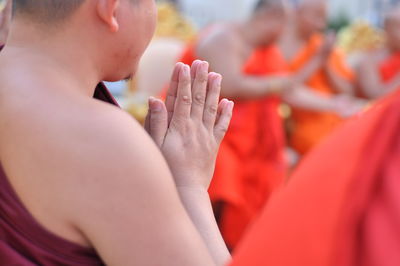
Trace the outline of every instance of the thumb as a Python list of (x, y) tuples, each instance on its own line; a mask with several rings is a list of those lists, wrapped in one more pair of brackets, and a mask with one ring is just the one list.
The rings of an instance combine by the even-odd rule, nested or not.
[(168, 127), (168, 113), (165, 104), (160, 100), (151, 97), (149, 100), (149, 117), (148, 126), (150, 129), (150, 134), (153, 139), (157, 145), (157, 146), (161, 147), (164, 141), (165, 137)]

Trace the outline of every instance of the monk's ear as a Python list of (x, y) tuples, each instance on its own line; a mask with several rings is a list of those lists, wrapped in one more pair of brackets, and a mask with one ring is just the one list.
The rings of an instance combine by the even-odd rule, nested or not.
[(117, 32), (119, 29), (119, 24), (117, 18), (116, 13), (119, 3), (120, 0), (97, 0), (97, 11), (98, 15), (103, 22), (106, 23), (109, 28), (112, 32)]

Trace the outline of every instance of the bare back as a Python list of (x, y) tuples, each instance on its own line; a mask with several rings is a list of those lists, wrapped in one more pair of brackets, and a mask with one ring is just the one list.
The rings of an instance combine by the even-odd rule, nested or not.
[[(67, 171), (69, 176), (74, 173), (72, 163), (83, 155), (85, 148), (94, 137), (96, 133), (106, 132), (105, 128), (101, 128), (101, 123), (106, 123), (110, 116), (124, 116), (123, 112), (112, 106), (91, 98), (82, 96), (73, 90), (73, 84), (63, 80), (53, 82), (56, 77), (23, 64), (18, 60), (8, 61), (2, 58), (0, 65), (7, 65), (7, 67), (0, 67), (0, 78), (2, 85), (0, 89), (0, 160), (7, 173), (10, 182), (23, 202), (37, 220), (51, 231), (56, 232), (64, 238), (88, 247), (90, 243), (68, 222), (69, 218), (65, 208), (68, 204), (67, 199), (59, 198), (72, 184), (65, 184), (66, 178), (60, 178), (60, 174)], [(66, 89), (58, 88), (72, 86)], [(132, 119), (131, 124), (136, 123)]]
[[(76, 88), (73, 80), (61, 79), (57, 72), (37, 66), (35, 59), (29, 56), (20, 56), (7, 48), (0, 56), (0, 156), (0, 161), (10, 183), (26, 209), (30, 212), (36, 221), (51, 233), (84, 248), (95, 248), (106, 264), (123, 265), (128, 261), (134, 265), (140, 265), (152, 261), (157, 265), (161, 260), (168, 265), (173, 265), (179, 256), (181, 265), (207, 264), (211, 265), (209, 256), (202, 241), (179, 199), (174, 182), (166, 162), (159, 150), (140, 125), (126, 113), (116, 107), (92, 98), (94, 88)], [(198, 255), (188, 254), (179, 246), (184, 243), (186, 247), (193, 246), (193, 250), (199, 250)], [(150, 248), (156, 242), (159, 257), (152, 256), (154, 250)]]

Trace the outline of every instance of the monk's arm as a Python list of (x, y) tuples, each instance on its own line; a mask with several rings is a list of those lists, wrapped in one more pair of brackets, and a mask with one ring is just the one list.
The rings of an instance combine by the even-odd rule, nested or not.
[(310, 59), (301, 69), (292, 76), (294, 81), (298, 84), (305, 84), (324, 64), (327, 56), (320, 52), (317, 52), (315, 56)]
[(212, 70), (219, 73), (223, 76), (223, 80), (221, 96), (226, 98), (235, 99), (256, 99), (267, 95), (280, 94), (282, 90), (291, 85), (289, 78), (279, 77), (257, 77), (244, 74), (242, 70), (244, 62), (242, 62), (235, 46), (235, 40), (229, 40), (229, 38), (220, 38), (216, 40), (203, 45), (199, 45), (197, 49), (197, 54), (201, 59), (209, 62)]
[(291, 91), (284, 94), (283, 96), (283, 100), (292, 106), (304, 109), (315, 111), (335, 111), (336, 105), (335, 99), (327, 95), (320, 93), (314, 91), (308, 88), (304, 87), (298, 87)]
[(325, 72), (332, 87), (339, 93), (341, 93), (349, 95), (354, 95), (355, 91), (354, 92), (354, 87), (351, 82), (340, 76), (332, 66), (326, 66), (325, 68)]
[[(107, 265), (183, 265), (218, 265), (211, 256), (199, 232), (209, 234), (211, 238), (218, 238), (214, 229), (215, 225), (209, 199), (204, 193), (180, 198), (168, 167), (159, 150), (141, 128), (127, 115), (111, 115), (107, 112), (99, 115), (102, 119), (104, 125), (92, 124), (86, 135), (93, 136), (82, 143), (76, 143), (72, 146), (80, 148), (78, 156), (74, 156), (73, 160), (65, 162), (66, 169), (60, 169), (60, 173), (69, 172), (74, 180), (69, 181), (71, 187), (64, 187), (63, 192), (65, 196), (74, 195), (70, 200), (72, 224), (81, 231), (98, 252)], [(196, 229), (181, 201), (186, 201), (185, 207), (204, 221), (200, 223), (200, 228)], [(190, 203), (187, 198), (192, 198)]]
[(384, 84), (379, 74), (379, 70), (377, 67), (377, 62), (371, 58), (367, 57), (367, 58), (363, 60), (358, 69), (360, 87), (363, 92), (368, 98), (373, 99), (379, 98), (392, 91), (399, 87), (400, 87), (400, 74), (391, 81), (386, 84)]

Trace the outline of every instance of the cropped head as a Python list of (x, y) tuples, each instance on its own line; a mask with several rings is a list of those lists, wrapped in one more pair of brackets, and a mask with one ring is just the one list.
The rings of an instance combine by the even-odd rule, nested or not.
[(388, 47), (393, 50), (398, 51), (400, 50), (400, 5), (398, 5), (386, 14), (385, 19), (385, 26), (384, 24), (386, 34), (386, 38)]
[(325, 30), (327, 26), (328, 13), (327, 8), (327, 4), (326, 0), (300, 0), (298, 4), (297, 4), (295, 16), (296, 16), (296, 22), (298, 29), (303, 36), (310, 36), (316, 33), (321, 32)]
[(33, 28), (43, 34), (47, 34), (50, 39), (55, 36), (59, 37), (61, 47), (64, 39), (81, 44), (81, 49), (92, 55), (93, 60), (98, 64), (103, 79), (113, 81), (128, 77), (136, 71), (137, 65), (141, 57), (148, 45), (154, 33), (156, 21), (156, 9), (154, 0), (13, 0), (15, 22), (28, 29)]
[(253, 20), (255, 23), (254, 28), (250, 29), (257, 33), (259, 37), (259, 42), (258, 40), (260, 46), (267, 46), (273, 43), (279, 39), (285, 27), (287, 18), (287, 9), (285, 0), (258, 0), (255, 6), (253, 14)]

